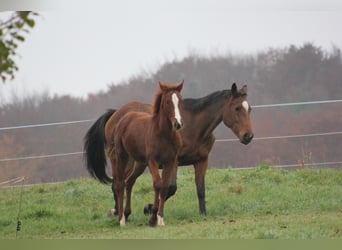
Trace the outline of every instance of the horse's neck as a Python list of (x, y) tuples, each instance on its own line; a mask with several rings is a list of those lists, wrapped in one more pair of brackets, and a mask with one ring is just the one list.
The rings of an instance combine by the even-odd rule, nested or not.
[(154, 117), (151, 124), (154, 131), (157, 131), (156, 135), (157, 134), (159, 134), (163, 136), (161, 137), (167, 138), (171, 138), (174, 136), (175, 132), (172, 128), (172, 127), (168, 119), (160, 113)]
[[(206, 121), (203, 123), (202, 132), (204, 138), (205, 138), (212, 134), (213, 132), (216, 128), (222, 121), (223, 114), (222, 116), (223, 110), (223, 102), (222, 105), (213, 105), (205, 109), (205, 113), (206, 118), (204, 120)], [(219, 104), (221, 103), (216, 103)]]
[[(223, 114), (223, 110), (225, 98), (221, 97), (219, 97), (209, 104), (204, 106), (203, 107), (199, 112), (193, 113), (192, 111), (188, 111), (189, 114), (187, 118), (188, 118), (189, 122), (196, 124), (196, 131), (200, 131), (199, 132), (197, 136), (201, 138), (206, 138), (212, 134), (215, 129), (222, 121)], [(185, 106), (183, 109), (187, 110), (186, 109)]]

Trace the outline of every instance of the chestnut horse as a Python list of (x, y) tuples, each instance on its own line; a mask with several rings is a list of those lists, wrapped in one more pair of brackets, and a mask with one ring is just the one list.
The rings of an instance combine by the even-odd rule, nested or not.
[[(159, 225), (164, 227), (164, 207), (171, 179), (177, 168), (177, 158), (182, 142), (181, 136), (178, 131), (183, 127), (183, 123), (181, 115), (182, 100), (180, 94), (183, 84), (183, 80), (180, 84), (174, 85), (163, 83), (159, 83), (160, 87), (152, 107), (152, 114), (141, 112), (132, 111), (125, 114), (116, 125), (116, 130), (114, 136), (113, 160), (112, 165), (114, 186), (114, 190), (117, 196), (118, 210), (118, 216), (121, 226), (125, 225), (125, 218), (123, 208), (123, 204), (126, 174), (126, 168), (129, 162), (133, 160), (148, 166), (153, 179), (154, 197), (153, 212), (149, 222), (151, 226)], [(159, 174), (159, 168), (162, 168), (162, 178)]]
[[(194, 165), (195, 175), (195, 180), (199, 205), (200, 214), (206, 215), (205, 196), (205, 176), (208, 165), (208, 157), (214, 143), (215, 139), (213, 132), (218, 125), (223, 121), (226, 126), (230, 128), (243, 144), (248, 144), (253, 139), (253, 132), (250, 120), (250, 115), (251, 109), (247, 101), (247, 86), (245, 85), (239, 90), (234, 82), (230, 90), (217, 91), (198, 99), (183, 99), (183, 118), (185, 126), (180, 132), (183, 142), (178, 157), (179, 166), (190, 165)], [(106, 175), (106, 163), (105, 148), (111, 148), (113, 144), (112, 140), (116, 125), (123, 115), (132, 110), (151, 113), (151, 105), (137, 102), (133, 102), (123, 106), (118, 110), (109, 110), (99, 118), (91, 127), (85, 135), (84, 154), (87, 168), (89, 173), (95, 178), (104, 183), (109, 183), (113, 180)], [(131, 171), (127, 171), (126, 189), (128, 197), (136, 180), (144, 171), (147, 165), (131, 162)], [(173, 174), (167, 197), (168, 198), (175, 194), (177, 189), (176, 178), (176, 173)], [(129, 196), (126, 200), (125, 214), (127, 218), (131, 212)], [(115, 192), (113, 188), (115, 207), (114, 211), (117, 212), (117, 205)]]

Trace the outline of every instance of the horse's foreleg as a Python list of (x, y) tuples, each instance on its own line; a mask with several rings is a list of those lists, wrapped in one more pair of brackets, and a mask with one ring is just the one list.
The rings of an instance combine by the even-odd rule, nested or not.
[[(177, 171), (175, 171), (172, 175), (170, 184), (168, 188), (168, 192), (166, 197), (165, 200), (167, 200), (175, 194), (177, 190)], [(147, 204), (144, 208), (144, 214), (147, 215), (152, 214), (152, 212), (153, 204)]]
[(177, 189), (177, 171), (173, 171), (172, 175), (171, 176), (171, 180), (168, 188), (168, 192), (166, 198), (165, 198), (166, 200), (173, 196), (176, 193)]
[(169, 191), (169, 187), (171, 180), (173, 176), (177, 175), (177, 167), (176, 162), (165, 165), (162, 171), (162, 183), (160, 191), (160, 199), (157, 217), (158, 219), (158, 224), (159, 226), (163, 226), (165, 225), (164, 220), (164, 207)]
[(149, 161), (148, 164), (153, 181), (154, 195), (154, 202), (152, 212), (152, 214), (149, 221), (149, 225), (152, 226), (156, 226), (157, 222), (157, 215), (159, 204), (159, 197), (162, 181), (160, 177), (158, 169), (159, 165), (157, 162), (153, 161)]
[(135, 184), (136, 180), (144, 171), (146, 167), (146, 164), (144, 163), (140, 163), (132, 161), (129, 164), (129, 171), (130, 172), (126, 171), (126, 177), (127, 175), (126, 182), (126, 204), (124, 214), (127, 220), (129, 216), (131, 213), (131, 196), (133, 185)]
[(208, 164), (208, 160), (207, 158), (203, 160), (194, 164), (195, 172), (195, 180), (197, 191), (197, 195), (198, 197), (200, 214), (202, 215), (206, 215), (208, 213), (206, 213), (205, 194), (205, 176), (207, 169)]

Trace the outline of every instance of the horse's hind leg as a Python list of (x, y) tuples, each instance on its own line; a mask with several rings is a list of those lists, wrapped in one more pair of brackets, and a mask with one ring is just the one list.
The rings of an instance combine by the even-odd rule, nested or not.
[(123, 208), (124, 190), (124, 180), (119, 177), (121, 175), (114, 177), (116, 178), (115, 183), (115, 190), (117, 195), (118, 205), (118, 219), (120, 223), (120, 226), (124, 226), (125, 224), (125, 217), (123, 214)]
[(120, 226), (124, 226), (126, 222), (125, 217), (123, 211), (123, 203), (125, 187), (125, 168), (127, 164), (128, 160), (128, 156), (124, 152), (120, 155), (116, 155), (120, 157), (116, 157), (116, 164), (113, 168), (113, 178), (115, 179), (114, 188), (115, 193), (117, 197), (118, 217), (119, 223), (120, 221)]
[(107, 152), (110, 158), (112, 169), (112, 185), (111, 187), (113, 195), (114, 203), (114, 208), (109, 210), (108, 212), (108, 216), (110, 217), (117, 216), (118, 214), (118, 207), (117, 203), (118, 203), (117, 199), (117, 195), (115, 189), (115, 182), (114, 173), (116, 165), (117, 164), (115, 159), (114, 150), (116, 149), (112, 149), (111, 153)]
[(207, 158), (202, 161), (194, 164), (195, 172), (195, 179), (197, 191), (197, 195), (198, 197), (200, 214), (203, 215), (207, 215), (206, 209), (205, 198), (205, 176), (208, 164), (208, 160)]
[(129, 216), (131, 213), (131, 196), (134, 183), (135, 185), (136, 180), (144, 171), (146, 167), (146, 164), (144, 163), (140, 163), (132, 161), (130, 161), (128, 165), (129, 165), (129, 171), (130, 172), (126, 171), (126, 177), (127, 175), (125, 186), (126, 184), (126, 204), (124, 214), (127, 220)]
[(109, 210), (108, 212), (108, 216), (110, 217), (117, 216), (118, 214), (117, 198), (116, 192), (115, 189), (115, 181), (114, 177), (113, 177), (111, 189), (112, 189), (113, 196), (114, 202), (114, 208)]

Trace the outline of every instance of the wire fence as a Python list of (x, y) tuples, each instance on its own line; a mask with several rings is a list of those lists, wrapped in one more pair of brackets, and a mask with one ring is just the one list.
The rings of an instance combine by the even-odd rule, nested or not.
[[(5, 131), (19, 129), (36, 128), (52, 126), (68, 125), (84, 123), (89, 123), (95, 121), (95, 119), (85, 119), (79, 120), (47, 123), (24, 125), (12, 126), (4, 127), (0, 128), (0, 132)], [(336, 131), (332, 132), (320, 132), (307, 134), (287, 135), (260, 137), (253, 138), (253, 141), (265, 140), (286, 139), (300, 138), (311, 137), (324, 136), (341, 135), (342, 131)], [(50, 154), (44, 155), (26, 156), (0, 159), (0, 162), (6, 162), (26, 160), (32, 160), (48, 158), (57, 157), (65, 157), (81, 155), (85, 152), (82, 151), (76, 151), (78, 152), (73, 152)], [(251, 108), (262, 108), (285, 107), (298, 106), (302, 105), (323, 104), (341, 103), (342, 100), (325, 100), (321, 101), (297, 102), (288, 103), (270, 104), (255, 105)], [(0, 183), (0, 187), (4, 185), (7, 186), (12, 186), (17, 183), (24, 181), (24, 177), (18, 177), (13, 179), (5, 181)], [(328, 162), (306, 163), (305, 162), (305, 166), (311, 166), (334, 165), (342, 165), (342, 161)], [(280, 168), (286, 168), (299, 167), (303, 165), (303, 163), (298, 163), (294, 164), (277, 165), (273, 167)], [(238, 142), (238, 139), (234, 138), (229, 138), (225, 139), (216, 139), (216, 142)], [(254, 167), (247, 167), (245, 168), (233, 168), (237, 170), (250, 169)]]
[[(21, 161), (19, 160), (30, 160), (47, 158), (58, 157), (62, 157), (78, 155), (81, 155), (85, 152), (81, 151), (76, 151), (78, 152), (62, 153), (50, 154), (46, 155), (28, 156), (9, 158), (0, 159), (0, 162)], [(338, 135), (342, 134), (342, 131), (339, 131), (335, 132), (317, 133), (307, 134), (291, 135), (277, 136), (263, 137), (259, 137), (253, 138), (253, 141), (264, 140), (284, 139), (299, 138), (312, 137), (321, 136), (325, 136)], [(217, 139), (214, 141), (219, 142), (238, 142), (239, 140), (235, 138), (230, 138), (228, 139)]]
[(94, 121), (93, 119), (89, 119), (85, 120), (80, 120), (70, 121), (60, 122), (46, 123), (38, 124), (24, 125), (16, 126), (4, 127), (0, 128), (0, 131), (11, 130), (29, 128), (46, 127), (51, 126), (66, 125), (84, 123), (88, 123)]
[[(39, 124), (23, 125), (14, 126), (2, 127), (1, 126), (0, 131), (12, 130), (17, 129), (34, 128), (41, 127), (54, 126), (63, 125), (67, 125), (83, 123), (87, 123), (95, 121), (97, 119), (84, 119), (82, 120), (67, 121), (61, 122), (43, 123)], [(324, 100), (320, 101), (316, 101), (300, 102), (285, 103), (275, 104), (271, 104), (253, 105), (252, 108), (262, 108), (283, 107), (298, 106), (302, 105), (323, 104), (341, 103), (342, 101), (342, 100)]]

